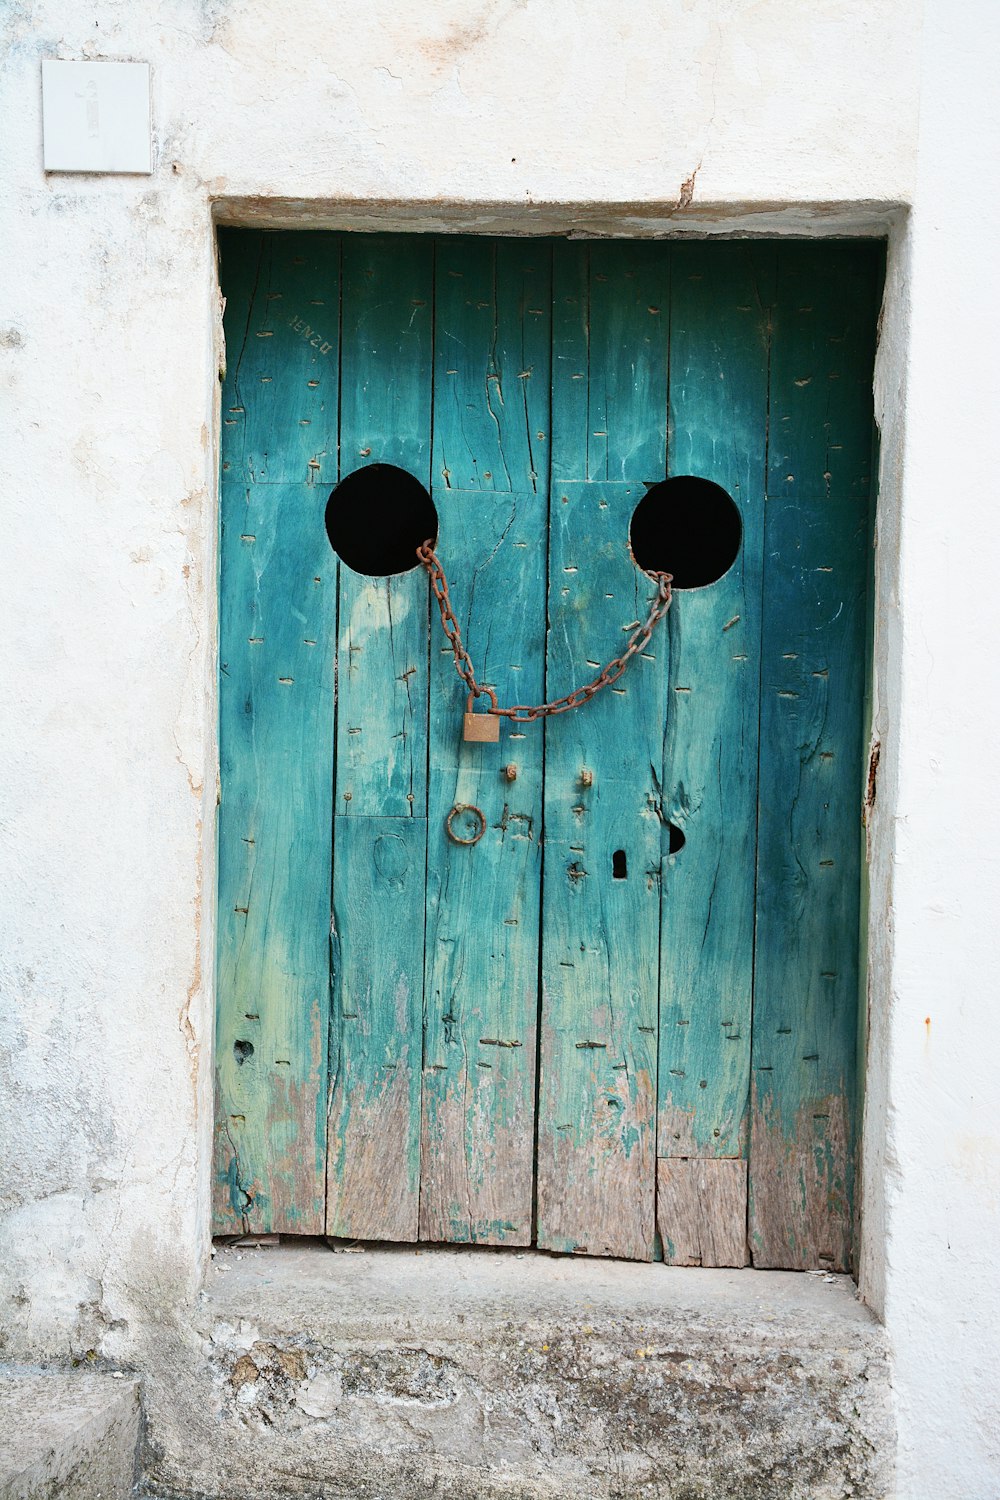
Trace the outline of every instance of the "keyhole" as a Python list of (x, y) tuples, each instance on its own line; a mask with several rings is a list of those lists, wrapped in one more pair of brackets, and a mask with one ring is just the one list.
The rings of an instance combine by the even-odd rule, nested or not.
[(425, 541), (437, 539), (438, 521), (436, 509), (426, 488), (415, 476), (392, 464), (373, 463), (347, 476), (330, 494), (324, 521), (331, 546), (340, 559), (355, 571), (370, 576), (382, 577), (402, 573), (419, 566), (415, 549)]
[(625, 880), (627, 877), (627, 858), (624, 850), (620, 849), (613, 852), (612, 867), (613, 879), (618, 880)]

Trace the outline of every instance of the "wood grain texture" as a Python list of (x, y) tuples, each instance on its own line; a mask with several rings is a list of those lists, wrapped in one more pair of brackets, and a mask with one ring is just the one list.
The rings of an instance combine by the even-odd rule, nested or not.
[[(596, 242), (590, 245), (561, 247), (561, 261), (579, 256), (588, 263), (586, 340), (578, 349), (587, 356), (586, 473), (574, 473), (574, 459), (584, 434), (560, 422), (560, 476), (565, 477), (645, 483), (659, 478), (664, 474), (666, 441), (668, 252), (664, 245), (646, 242)], [(561, 400), (566, 388), (563, 381), (559, 393)]]
[[(744, 1264), (748, 1134), (751, 1250), (758, 1266), (848, 1266), (854, 1136), (864, 678), (871, 539), (871, 368), (883, 251), (875, 245), (589, 243), (382, 235), (221, 232), (229, 371), (223, 393), (217, 1229), (524, 1244), (532, 1238), (533, 1128), (537, 1129), (537, 1243), (546, 1249), (650, 1258), (701, 1264)], [(620, 681), (587, 706), (542, 725), (504, 726), (499, 746), (462, 744), (464, 696), (420, 570), (373, 580), (337, 563), (326, 542), (322, 510), (336, 479), (372, 462), (395, 463), (432, 487), (455, 607), (481, 677), (510, 702), (553, 697), (593, 677), (647, 612), (653, 588), (628, 554), (628, 520), (647, 487), (669, 472), (717, 481), (739, 504), (745, 531), (738, 564), (716, 585), (677, 595), (667, 623)], [(487, 833), (471, 850), (447, 841), (443, 822), (458, 802), (483, 808)], [(671, 824), (687, 842), (670, 854)]]
[(220, 758), (215, 1232), (318, 1232), (323, 1220), (331, 825), (334, 572), (323, 526), (322, 494), (310, 485), (224, 484), (222, 495), (220, 662)]
[[(436, 617), (432, 623), (426, 981), (420, 1229), (422, 1239), (524, 1245), (531, 1241), (540, 890), (542, 727), (503, 725), (500, 746), (463, 743), (460, 730), (466, 695)], [(540, 700), (544, 683), (545, 555), (547, 460), (539, 474), (536, 453), (548, 430), (550, 257), (548, 245), (459, 240), (441, 242), (436, 267), (434, 494), (441, 522), (438, 552), (453, 584), (453, 604), (481, 680), (494, 686), (504, 702)], [(487, 832), (472, 848), (455, 845), (444, 831), (447, 815), (457, 803), (482, 808)]]
[(746, 1225), (747, 1205), (747, 1164), (745, 1159), (710, 1158), (706, 1159), (661, 1158), (657, 1164), (657, 1227), (662, 1242), (664, 1262), (669, 1265), (716, 1267), (743, 1267), (750, 1263)]
[[(464, 698), (450, 654), (438, 649), (433, 663), (427, 905), (427, 1021), (425, 1034), (421, 1235), (434, 1240), (527, 1244), (531, 1237), (541, 829), (542, 744), (540, 726), (502, 727), (500, 745), (463, 743), (460, 735)], [(441, 497), (442, 557), (455, 581), (453, 603), (483, 676), (503, 695), (540, 696), (544, 664), (536, 645), (544, 616), (544, 551), (534, 544), (546, 510), (543, 497), (449, 492)], [(473, 848), (455, 845), (444, 831), (447, 815), (457, 803), (481, 807), (487, 831)], [(506, 766), (515, 767), (515, 779), (507, 780)]]
[(337, 817), (334, 842), (333, 998), (336, 1045), (332, 1048), (326, 1231), (329, 1235), (395, 1241), (415, 1241), (418, 1229), (420, 1070), (422, 1017), (426, 830), (425, 820), (407, 817), (357, 817)]
[[(426, 576), (415, 560), (413, 570), (388, 577), (365, 577), (339, 564), (338, 676), (333, 903), (334, 961), (327, 1231), (332, 1235), (413, 1240), (418, 1232), (424, 905), (427, 795), (428, 591)], [(428, 485), (431, 444), (433, 244), (418, 236), (385, 236), (344, 237), (340, 445), (343, 473), (376, 462), (398, 465)], [(374, 505), (370, 525), (381, 524)]]
[[(346, 816), (425, 816), (428, 620), (427, 576), (415, 561), (412, 571), (384, 578), (365, 577), (340, 564), (338, 650), (337, 813)], [(431, 316), (433, 301), (433, 245), (419, 236), (345, 236), (343, 262), (342, 392), (340, 434), (343, 476), (374, 462), (397, 465), (429, 486), (431, 435)], [(377, 507), (372, 507), (371, 525), (380, 525)]]
[[(775, 253), (772, 246), (746, 243), (714, 246), (676, 245), (672, 248), (669, 475), (694, 475), (720, 484), (739, 508), (744, 532), (740, 552), (730, 572), (709, 587), (676, 591), (667, 623), (669, 677), (663, 759), (664, 868), (661, 954), (658, 1155), (735, 1157), (745, 1155), (749, 1101), (755, 883), (761, 591), (763, 565), (769, 323), (774, 290)], [(684, 847), (670, 854), (670, 824), (684, 837)]]
[(878, 242), (834, 244), (784, 242), (777, 250), (781, 291), (775, 304), (770, 403), (768, 495), (809, 498), (850, 496), (867, 503), (872, 485), (872, 374), (885, 259), (884, 246)]
[[(654, 1250), (656, 1051), (660, 881), (659, 779), (666, 680), (655, 639), (619, 681), (576, 712), (554, 718), (546, 725), (544, 895), (536, 1230), (540, 1247), (649, 1260)], [(661, 247), (568, 244), (554, 248), (553, 400), (546, 695), (553, 698), (586, 681), (620, 649), (635, 622), (646, 617), (654, 587), (632, 561), (628, 544), (630, 518), (648, 483), (665, 472), (667, 252)]]
[(435, 260), (433, 487), (466, 491), (547, 492), (549, 460), (551, 281), (551, 247), (547, 241), (496, 240), (480, 237), (455, 236), (438, 239)]
[[(326, 936), (329, 909), (335, 572), (323, 528), (323, 490), (314, 486), (336, 466), (339, 265), (329, 243), (308, 236), (222, 233), (220, 243), (227, 300), (225, 327), (229, 366), (222, 394), (222, 482), (220, 514), (220, 784), (214, 1228), (218, 1233), (243, 1230), (315, 1233), (323, 1220), (329, 963)], [(306, 308), (319, 310), (332, 337), (317, 339), (297, 323)]]
[(255, 233), (220, 228), (221, 275), (226, 294), (225, 327), (227, 373), (222, 402), (222, 470), (224, 477), (254, 482), (331, 482), (337, 478), (339, 251), (336, 237), (306, 233)]
[[(538, 1132), (538, 1244), (545, 1248), (648, 1260), (653, 1251), (657, 997), (660, 852), (658, 785), (665, 678), (655, 659), (636, 658), (623, 678), (579, 711), (554, 718), (546, 727), (541, 1069)], [(641, 489), (621, 484), (563, 485), (553, 492), (549, 604), (548, 693), (559, 695), (587, 678), (625, 636), (626, 627), (647, 614), (653, 586), (627, 555), (627, 524)], [(616, 879), (616, 851), (627, 874)]]
[[(872, 399), (840, 401), (844, 338), (863, 346), (865, 309), (873, 325), (881, 270), (872, 247), (827, 247), (820, 258), (780, 254), (774, 358), (772, 362), (772, 410), (793, 410), (785, 454), (788, 473), (799, 477), (768, 499), (765, 553), (768, 560), (762, 636), (762, 742), (758, 863), (750, 1201), (751, 1246), (755, 1265), (850, 1269), (856, 1022), (859, 988), (859, 922), (866, 626), (871, 565), (869, 493)], [(862, 272), (868, 279), (867, 298), (854, 297), (850, 315), (844, 306), (845, 288)], [(814, 455), (828, 446), (838, 454), (824, 473), (815, 472)], [(828, 332), (802, 346), (800, 318)], [(797, 358), (781, 351), (786, 337), (793, 342)]]
[[(769, 500), (767, 546), (771, 562), (765, 601), (762, 658), (762, 754), (761, 767), (753, 1067), (754, 1105), (751, 1182), (754, 1263), (848, 1268), (853, 1145), (832, 1101), (852, 1098), (855, 1085), (855, 1021), (858, 987), (864, 669), (868, 520), (864, 501), (814, 502)], [(797, 1169), (768, 1170), (782, 1159), (782, 1148), (764, 1141), (772, 1131), (779, 1131)]]

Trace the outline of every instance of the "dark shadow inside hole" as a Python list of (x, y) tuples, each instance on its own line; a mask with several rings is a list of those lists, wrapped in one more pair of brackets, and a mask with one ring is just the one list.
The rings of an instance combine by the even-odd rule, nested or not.
[(428, 490), (410, 473), (394, 465), (374, 463), (347, 475), (333, 491), (326, 506), (325, 523), (330, 545), (341, 560), (355, 571), (370, 576), (385, 576), (405, 572), (417, 566), (416, 548), (426, 540), (438, 538), (438, 517)]
[(671, 822), (667, 823), (668, 833), (668, 849), (670, 854), (674, 854), (680, 851), (684, 846), (686, 842), (685, 835), (679, 827)]
[(652, 485), (633, 511), (630, 527), (630, 543), (635, 563), (647, 572), (671, 572), (675, 589), (694, 589), (714, 583), (730, 569), (737, 558), (742, 538), (742, 522), (738, 508), (725, 490), (713, 482), (693, 476), (677, 476)]
[(627, 878), (627, 860), (625, 850), (620, 849), (613, 852), (612, 862), (613, 866), (612, 872), (614, 880), (623, 880)]
[(247, 1040), (238, 1040), (234, 1042), (233, 1050), (236, 1061), (239, 1066), (243, 1065), (247, 1059), (253, 1056), (255, 1050), (253, 1044)]

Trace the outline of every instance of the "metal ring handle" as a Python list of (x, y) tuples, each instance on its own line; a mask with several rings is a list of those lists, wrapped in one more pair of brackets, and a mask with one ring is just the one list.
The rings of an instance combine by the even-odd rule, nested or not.
[[(467, 846), (474, 846), (483, 836), (487, 827), (485, 815), (479, 807), (469, 804), (456, 804), (448, 815), (446, 821), (446, 831), (449, 838), (458, 845)], [(457, 815), (464, 812), (472, 813), (479, 821), (479, 830), (470, 838), (463, 838), (455, 833), (452, 826), (453, 820)]]

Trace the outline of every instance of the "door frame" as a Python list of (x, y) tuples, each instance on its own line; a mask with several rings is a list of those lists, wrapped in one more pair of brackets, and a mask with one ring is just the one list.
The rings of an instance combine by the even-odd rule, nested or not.
[[(759, 213), (707, 212), (690, 220), (675, 202), (651, 203), (638, 213), (634, 205), (495, 205), (484, 211), (481, 204), (338, 202), (309, 203), (224, 197), (212, 204), (212, 227), (384, 232), (469, 233), (501, 237), (565, 235), (575, 238), (669, 239), (766, 237), (817, 240), (849, 238), (886, 241), (887, 263), (875, 367), (875, 419), (881, 441), (874, 500), (875, 548), (866, 673), (866, 733), (871, 752), (864, 808), (865, 841), (862, 865), (858, 1074), (859, 1147), (855, 1199), (857, 1274), (878, 1308), (882, 1293), (885, 1177), (880, 1146), (885, 1134), (889, 1099), (887, 1047), (871, 1044), (886, 1034), (891, 993), (892, 950), (889, 926), (898, 755), (886, 727), (899, 694), (900, 644), (897, 609), (892, 605), (898, 576), (905, 361), (909, 328), (905, 255), (907, 215), (904, 205), (837, 205), (773, 205)], [(212, 389), (211, 471), (217, 517), (221, 450), (221, 382)], [(217, 238), (213, 237), (216, 311), (213, 334), (221, 371), (224, 362)], [(217, 888), (218, 850), (214, 832), (207, 842), (204, 872)], [(203, 1160), (211, 1160), (212, 1107), (204, 1111)], [(206, 938), (212, 943), (211, 1015), (215, 1021), (214, 904)], [(218, 769), (218, 676), (211, 687)], [(214, 615), (217, 637), (219, 606), (218, 556), (216, 552)]]

